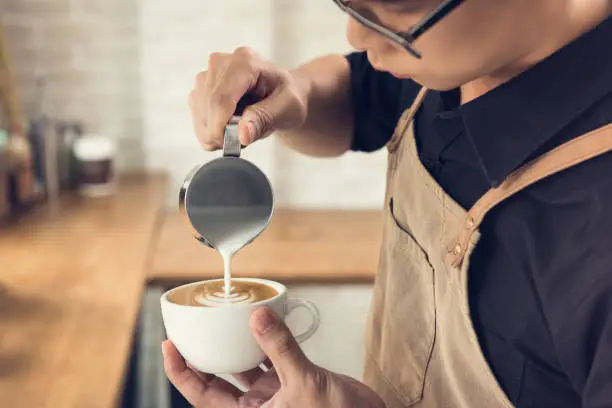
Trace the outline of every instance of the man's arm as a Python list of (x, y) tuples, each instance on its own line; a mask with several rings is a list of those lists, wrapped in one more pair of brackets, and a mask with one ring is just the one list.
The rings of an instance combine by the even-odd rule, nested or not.
[(308, 103), (308, 114), (305, 124), (296, 130), (279, 132), (280, 139), (291, 148), (308, 155), (322, 157), (339, 156), (351, 149), (359, 151), (374, 151), (384, 146), (391, 136), (396, 123), (404, 108), (400, 102), (400, 96), (411, 101), (416, 95), (420, 87), (412, 81), (398, 79), (387, 73), (374, 70), (364, 52), (355, 52), (346, 56), (334, 55), (322, 57), (306, 64), (293, 71), (295, 78), (306, 91)]
[(249, 48), (240, 47), (231, 54), (215, 53), (210, 56), (208, 71), (202, 71), (196, 77), (194, 89), (190, 92), (189, 99), (195, 133), (206, 150), (216, 150), (222, 146), (224, 130), (230, 117), (238, 110), (242, 117), (239, 124), (239, 133), (242, 144), (247, 145), (275, 133), (290, 147), (307, 155), (323, 157), (339, 156), (348, 150), (372, 151), (382, 147), (390, 137), (401, 112), (400, 95), (402, 100), (413, 99), (419, 88), (413, 81), (398, 79), (387, 73), (376, 71), (369, 62), (365, 53), (353, 53), (348, 56), (332, 55), (319, 58), (292, 71), (287, 70), (272, 62), (264, 59)]
[(293, 71), (294, 77), (307, 95), (308, 105), (308, 112), (305, 123), (299, 128), (288, 131), (279, 132), (278, 137), (289, 147), (306, 155), (320, 157), (327, 157), (340, 156), (350, 148), (353, 136), (353, 115), (351, 103), (350, 70), (349, 63), (343, 55), (331, 55), (316, 59), (300, 67)]

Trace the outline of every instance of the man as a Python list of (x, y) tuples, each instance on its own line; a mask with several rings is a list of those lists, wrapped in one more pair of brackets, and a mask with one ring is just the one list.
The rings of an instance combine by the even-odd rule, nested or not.
[(293, 149), (314, 156), (338, 156), (349, 150), (373, 151), (386, 145), (389, 153), (384, 241), (367, 336), (366, 385), (312, 365), (301, 352), (284, 325), (265, 309), (256, 310), (252, 319), (253, 332), (275, 368), (271, 371), (256, 370), (236, 376), (250, 389), (245, 395), (222, 381), (190, 370), (170, 342), (163, 344), (167, 374), (180, 391), (198, 408), (216, 407), (319, 408), (487, 407), (553, 408), (574, 407), (593, 408), (612, 407), (612, 199), (612, 99), (612, 0), (418, 0), (367, 0), (336, 3), (351, 16), (347, 38), (360, 52), (347, 56), (325, 56), (289, 72), (243, 48), (231, 54), (212, 54), (207, 72), (200, 73), (190, 97), (195, 129), (205, 149), (219, 148), (224, 126), (245, 94), (258, 100), (246, 109), (240, 127), (242, 142), (247, 145), (274, 132)]

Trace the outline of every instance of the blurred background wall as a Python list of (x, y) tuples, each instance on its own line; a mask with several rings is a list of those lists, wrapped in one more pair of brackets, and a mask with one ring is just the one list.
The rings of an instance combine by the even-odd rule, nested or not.
[(44, 98), (45, 110), (52, 119), (75, 120), (83, 121), (88, 130), (112, 135), (118, 138), (121, 148), (119, 162), (120, 168), (141, 167), (144, 163), (144, 152), (141, 147), (144, 139), (140, 65), (139, 20), (139, 4), (135, 0), (0, 0), (0, 17), (7, 37), (11, 61), (18, 84), (18, 91), (27, 119), (35, 114), (36, 106), (40, 98), (40, 91), (36, 85), (37, 78), (43, 78), (47, 84)]
[[(6, 32), (25, 114), (32, 113), (37, 99), (36, 77), (46, 79), (45, 107), (50, 118), (83, 121), (87, 131), (107, 134), (117, 138), (120, 148), (118, 166), (124, 170), (143, 168), (168, 170), (172, 177), (172, 189), (168, 197), (168, 205), (175, 205), (176, 192), (185, 174), (194, 166), (216, 157), (219, 153), (206, 153), (200, 149), (193, 134), (186, 99), (197, 71), (206, 69), (208, 54), (217, 51), (229, 52), (241, 45), (250, 46), (263, 55), (290, 68), (319, 55), (350, 50), (344, 35), (346, 19), (331, 1), (316, 0), (0, 0), (0, 17)], [(272, 139), (247, 148), (245, 156), (263, 168), (272, 180), (279, 206), (302, 208), (379, 208), (384, 190), (385, 156), (383, 152), (372, 154), (350, 153), (340, 159), (311, 159), (289, 152)]]

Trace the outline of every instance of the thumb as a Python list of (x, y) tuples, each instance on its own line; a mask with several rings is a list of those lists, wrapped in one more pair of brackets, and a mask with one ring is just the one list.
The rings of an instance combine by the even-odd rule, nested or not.
[(251, 328), (258, 343), (266, 355), (268, 356), (275, 368), (282, 384), (287, 384), (288, 379), (302, 378), (304, 374), (310, 371), (314, 366), (307, 358), (301, 349), (296, 340), (285, 324), (281, 321), (276, 313), (272, 310), (266, 307), (256, 309), (252, 314), (251, 319)]
[(239, 130), (240, 138), (242, 145), (248, 145), (258, 140), (268, 136), (282, 126), (290, 125), (299, 122), (302, 112), (295, 102), (293, 94), (280, 86), (277, 90), (261, 101), (246, 108), (243, 114)]

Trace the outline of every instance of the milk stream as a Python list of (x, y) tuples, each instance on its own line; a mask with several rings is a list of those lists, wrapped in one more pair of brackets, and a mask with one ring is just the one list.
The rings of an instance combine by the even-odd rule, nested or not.
[(234, 254), (225, 252), (226, 251), (219, 250), (222, 256), (224, 263), (224, 290), (226, 298), (230, 296), (231, 290), (231, 262)]
[(194, 209), (196, 218), (202, 226), (199, 230), (205, 232), (205, 236), (213, 245), (223, 258), (224, 266), (224, 285), (225, 297), (229, 302), (231, 298), (242, 299), (241, 294), (232, 293), (231, 274), (231, 263), (234, 255), (264, 229), (268, 221), (269, 213), (269, 206), (251, 206), (235, 207), (225, 206), (223, 207), (208, 207)]

